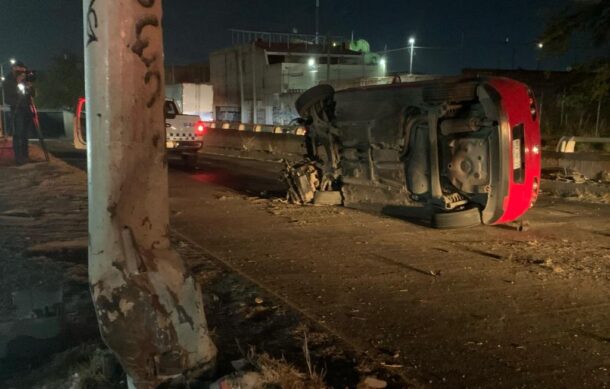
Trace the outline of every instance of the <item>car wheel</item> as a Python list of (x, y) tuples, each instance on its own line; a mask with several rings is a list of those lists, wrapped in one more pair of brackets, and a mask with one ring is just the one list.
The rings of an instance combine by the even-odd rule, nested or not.
[(311, 107), (317, 103), (325, 99), (334, 95), (334, 90), (332, 86), (323, 84), (313, 87), (309, 89), (299, 96), (295, 103), (295, 107), (297, 111), (302, 118), (309, 117), (308, 112)]
[(476, 226), (481, 224), (481, 211), (475, 207), (463, 210), (447, 212), (436, 211), (433, 213), (431, 223), (433, 228), (446, 229), (470, 227)]

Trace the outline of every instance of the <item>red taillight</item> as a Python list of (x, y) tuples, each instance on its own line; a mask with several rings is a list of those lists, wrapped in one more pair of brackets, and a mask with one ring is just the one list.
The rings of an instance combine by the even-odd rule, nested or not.
[(204, 122), (200, 121), (198, 121), (195, 126), (196, 132), (201, 135), (203, 135), (205, 131), (205, 126)]
[(537, 118), (537, 108), (533, 92), (529, 89), (527, 91), (529, 99), (529, 106), (531, 115), (533, 120), (535, 121)]

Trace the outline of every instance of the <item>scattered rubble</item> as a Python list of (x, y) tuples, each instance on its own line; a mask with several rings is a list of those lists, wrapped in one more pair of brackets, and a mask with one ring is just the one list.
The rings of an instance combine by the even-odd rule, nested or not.
[(362, 382), (358, 384), (357, 389), (382, 389), (387, 387), (387, 382), (383, 380), (381, 380), (375, 377), (366, 377)]
[(572, 169), (562, 168), (549, 168), (542, 171), (541, 191), (553, 195), (585, 202), (610, 204), (610, 174), (606, 172), (602, 172), (596, 179), (591, 179)]
[(610, 183), (610, 171), (604, 170), (599, 173), (597, 177), (597, 180), (602, 183)]
[(575, 170), (567, 168), (548, 168), (542, 170), (542, 178), (562, 182), (570, 182), (580, 184), (587, 182), (589, 179), (585, 176), (579, 172)]
[[(496, 253), (502, 258), (525, 265), (532, 271), (543, 276), (553, 273), (558, 277), (569, 278), (579, 275), (586, 275), (595, 279), (604, 277), (610, 281), (610, 250), (604, 246), (603, 241), (598, 242), (563, 239), (552, 243), (536, 240), (514, 241), (509, 242), (496, 240), (485, 241), (476, 243), (476, 250), (482, 250)], [(465, 246), (474, 246), (466, 243)]]

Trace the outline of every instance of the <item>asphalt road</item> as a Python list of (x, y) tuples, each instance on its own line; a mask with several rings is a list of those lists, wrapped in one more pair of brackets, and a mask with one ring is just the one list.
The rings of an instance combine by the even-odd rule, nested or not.
[[(508, 227), (480, 227), (458, 230), (435, 230), (402, 220), (339, 207), (297, 206), (283, 202), (284, 185), (279, 180), (279, 164), (204, 155), (197, 171), (182, 169), (178, 163), (170, 170), (170, 205), (174, 230), (281, 299), (394, 373), (425, 387), (566, 388), (610, 388), (610, 206), (542, 196), (526, 218), (531, 227), (523, 233)], [(83, 158), (74, 155), (63, 158), (83, 168)]]
[(205, 156), (197, 171), (175, 169), (170, 172), (170, 202), (173, 228), (298, 309), (396, 373), (430, 387), (583, 387), (602, 388), (610, 386), (610, 207), (543, 196), (527, 216), (531, 228), (523, 233), (507, 227), (480, 227), (458, 230), (435, 230), (401, 220), (338, 207), (296, 206), (282, 202), (283, 185), (278, 179), (279, 164)]

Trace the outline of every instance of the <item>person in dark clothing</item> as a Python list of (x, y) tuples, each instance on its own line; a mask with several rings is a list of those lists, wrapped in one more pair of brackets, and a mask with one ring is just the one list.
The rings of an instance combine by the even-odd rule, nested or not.
[(12, 130), (13, 140), (13, 148), (16, 164), (19, 165), (29, 162), (28, 147), (28, 140), (30, 132), (34, 129), (34, 113), (32, 107), (33, 87), (26, 77), (27, 69), (22, 62), (18, 62), (13, 65), (11, 74), (6, 79), (3, 84), (5, 95), (5, 100), (10, 108), (10, 113), (9, 126)]

